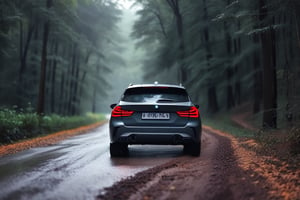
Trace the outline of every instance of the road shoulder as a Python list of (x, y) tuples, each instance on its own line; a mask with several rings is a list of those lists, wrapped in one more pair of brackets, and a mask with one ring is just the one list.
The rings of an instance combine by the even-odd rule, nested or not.
[(102, 121), (93, 124), (79, 127), (74, 129), (66, 130), (54, 133), (39, 137), (26, 140), (17, 142), (12, 144), (0, 146), (0, 156), (3, 156), (16, 153), (22, 151), (32, 148), (37, 147), (47, 146), (55, 144), (70, 137), (89, 132), (90, 131), (106, 123), (106, 121)]

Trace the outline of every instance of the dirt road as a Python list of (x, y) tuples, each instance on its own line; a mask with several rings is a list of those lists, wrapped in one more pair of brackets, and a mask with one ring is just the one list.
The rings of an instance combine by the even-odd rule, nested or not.
[[(286, 163), (273, 157), (258, 155), (250, 149), (257, 144), (252, 140), (238, 139), (230, 135), (205, 126), (202, 138), (202, 151), (201, 156), (196, 158), (182, 154), (182, 146), (130, 146), (130, 157), (110, 159), (108, 148), (109, 140), (108, 135), (108, 124), (86, 133), (57, 143), (52, 141), (62, 140), (61, 135), (55, 134), (45, 138), (27, 141), (16, 144), (0, 147), (0, 154), (7, 156), (0, 157), (0, 199), (109, 199), (129, 199), (133, 200), (140, 199), (146, 200), (157, 199), (237, 199), (271, 199), (300, 200), (300, 180), (299, 159), (295, 159), (294, 164)], [(16, 146), (21, 148), (18, 150), (28, 149), (27, 146), (34, 148), (11, 155), (6, 154), (16, 152)]]
[(289, 184), (280, 178), (281, 171), (273, 165), (266, 164), (265, 159), (255, 155), (255, 153), (241, 147), (239, 141), (233, 137), (205, 126), (202, 138), (202, 152), (200, 158), (188, 157), (179, 157), (166, 164), (139, 173), (133, 177), (125, 179), (102, 191), (98, 198), (103, 200), (120, 199), (129, 199), (133, 200), (138, 199), (148, 200), (167, 199), (230, 199), (234, 199), (238, 200), (243, 199), (300, 199), (299, 179), (300, 175), (299, 169), (288, 177)]

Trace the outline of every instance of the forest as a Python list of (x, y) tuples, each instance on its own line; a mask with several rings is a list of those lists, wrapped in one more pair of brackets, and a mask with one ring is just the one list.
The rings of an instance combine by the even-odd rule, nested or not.
[(117, 24), (121, 16), (121, 10), (112, 1), (99, 0), (0, 0), (0, 81), (0, 102), (1, 106), (24, 108), (32, 107), (39, 114), (56, 114), (68, 116), (79, 115), (88, 111), (97, 112), (97, 101), (106, 94), (109, 85), (104, 75), (109, 73), (115, 65), (121, 62), (118, 44), (120, 38), (117, 29)]
[(167, 0), (136, 0), (136, 5), (141, 4), (142, 8), (136, 13), (141, 17), (135, 22), (132, 37), (139, 40), (137, 47), (148, 49), (148, 57), (144, 63), (145, 79), (149, 81), (160, 80), (160, 82), (168, 82), (181, 83), (187, 87), (193, 99), (202, 106), (202, 111), (210, 115), (227, 111), (246, 102), (251, 102), (252, 106), (251, 110), (261, 121), (261, 126), (265, 128), (277, 128), (280, 121), (289, 124), (300, 119), (299, 112), (300, 92), (299, 87), (300, 73), (299, 69), (300, 59), (300, 2), (296, 0), (203, 0), (199, 1)]
[[(271, 199), (300, 200), (300, 17), (300, 0), (0, 0), (0, 199), (145, 199)], [(171, 93), (165, 97), (160, 93), (135, 95), (154, 101), (120, 102), (129, 84), (150, 84), (155, 83), (181, 85), (185, 87), (191, 100), (186, 95), (186, 91), (174, 92), (164, 85), (156, 86)], [(129, 96), (136, 89), (129, 88)], [(156, 98), (149, 98), (153, 94)]]
[[(131, 0), (136, 10), (137, 19), (134, 24), (131, 36), (137, 48), (145, 50), (147, 55), (143, 61), (144, 83), (158, 81), (162, 83), (182, 83), (189, 91), (193, 100), (201, 105), (201, 111), (210, 115), (227, 111), (248, 101), (252, 104), (251, 111), (261, 118), (261, 126), (268, 128), (277, 128), (279, 122), (293, 123), (299, 119), (300, 85), (299, 81), (300, 47), (300, 2), (296, 0), (201, 0), (197, 1), (185, 0)], [(116, 26), (122, 18), (122, 10), (118, 5), (118, 1), (102, 0), (0, 0), (0, 105), (6, 107), (15, 106), (19, 108), (31, 107), (39, 114), (79, 115), (88, 111), (97, 112), (97, 102), (102, 101), (111, 89), (107, 76), (118, 65), (122, 65), (120, 29)]]

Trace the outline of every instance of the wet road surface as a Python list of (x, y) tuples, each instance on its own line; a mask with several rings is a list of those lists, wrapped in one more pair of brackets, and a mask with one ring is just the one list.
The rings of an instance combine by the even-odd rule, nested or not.
[(109, 141), (108, 126), (107, 124), (89, 133), (77, 136), (54, 145), (47, 147), (35, 148), (18, 153), (0, 158), (0, 199), (31, 199), (36, 200), (43, 199), (94, 199), (101, 189), (109, 186), (123, 178), (134, 175), (136, 173), (167, 162), (177, 157), (182, 156), (182, 146), (129, 146), (130, 158), (110, 158), (109, 151)]

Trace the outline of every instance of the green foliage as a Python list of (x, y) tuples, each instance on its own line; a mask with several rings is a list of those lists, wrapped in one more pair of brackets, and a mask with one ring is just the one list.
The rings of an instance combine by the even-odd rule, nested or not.
[(0, 110), (0, 116), (1, 132), (2, 132), (9, 129), (12, 130), (16, 127), (18, 127), (22, 125), (23, 124), (21, 119), (22, 119), (20, 114), (18, 114), (15, 110), (3, 109), (4, 110)]
[(233, 135), (239, 137), (253, 137), (255, 134), (256, 133), (252, 131), (241, 127), (232, 121), (228, 115), (226, 114), (218, 114), (218, 115), (207, 117), (202, 117), (203, 124), (206, 125), (210, 126), (217, 129)]
[(43, 40), (43, 35), (45, 22), (49, 22), (49, 34), (47, 51), (46, 80), (47, 90), (44, 98), (50, 100), (44, 102), (44, 113), (49, 114), (55, 113), (66, 115), (72, 115), (84, 113), (91, 110), (91, 106), (87, 106), (105, 96), (105, 91), (109, 86), (106, 76), (117, 62), (123, 62), (118, 53), (119, 37), (117, 29), (117, 24), (122, 13), (115, 4), (108, 1), (80, 0), (52, 0), (52, 4), (51, 8), (46, 8), (47, 0), (31, 1), (9, 0), (1, 0), (0, 5), (0, 62), (4, 64), (0, 66), (0, 88), (1, 92), (0, 97), (0, 105), (25, 107), (27, 102), (31, 102), (36, 106), (39, 94), (37, 93), (40, 83), (41, 51)]
[[(260, 120), (271, 119), (276, 122), (275, 115), (279, 115), (277, 120), (280, 124), (280, 116), (284, 115), (285, 110), (280, 108), (288, 108), (287, 112), (298, 116), (299, 110), (298, 104), (300, 96), (298, 88), (300, 87), (299, 68), (300, 59), (296, 58), (300, 51), (300, 4), (298, 0), (263, 0), (250, 1), (246, 0), (236, 1), (210, 0), (196, 1), (172, 1), (178, 3), (183, 22), (184, 50), (183, 70), (187, 73), (188, 79), (183, 83), (187, 88), (193, 100), (203, 108), (202, 112), (212, 113), (212, 101), (219, 104), (217, 111), (228, 110), (244, 102), (255, 102), (255, 112), (260, 112), (267, 117)], [(146, 49), (149, 57), (144, 61), (144, 69), (146, 82), (155, 80), (165, 83), (179, 83), (180, 63), (180, 54), (182, 50), (176, 29), (176, 16), (172, 11), (173, 7), (168, 5), (171, 1), (163, 0), (159, 1), (147, 0), (137, 0), (143, 6), (137, 13), (139, 18), (135, 23), (132, 37), (139, 39), (137, 43), (137, 47)], [(263, 71), (268, 69), (267, 63), (270, 59), (275, 62), (272, 66), (277, 73), (269, 72), (264, 74), (269, 76), (270, 81), (263, 82)], [(272, 43), (263, 46), (262, 35), (272, 31)], [(273, 116), (264, 114), (271, 110), (267, 105), (272, 105), (272, 109), (277, 110), (276, 106), (281, 109)], [(278, 94), (269, 98), (261, 109), (262, 100), (276, 93)], [(275, 77), (280, 73), (285, 75), (279, 77)], [(267, 51), (261, 48), (269, 47)], [(285, 99), (279, 102), (278, 98)]]
[(26, 132), (30, 132), (37, 129), (39, 126), (39, 116), (35, 113), (23, 113), (18, 115), (22, 116), (21, 117), (20, 121), (22, 121), (22, 126), (20, 126), (20, 129), (24, 130)]
[(0, 144), (7, 144), (12, 143), (19, 140), (31, 138), (36, 137), (42, 135), (64, 130), (70, 129), (94, 123), (105, 120), (105, 116), (101, 114), (88, 113), (84, 116), (79, 116), (65, 117), (53, 114), (53, 115), (40, 116), (33, 112), (29, 112), (17, 111), (13, 109), (0, 109)]
[[(78, 5), (78, 0), (63, 0), (62, 2), (69, 6), (70, 7), (77, 7)], [(81, 0), (79, 1), (87, 2), (87, 0)]]
[[(259, 145), (249, 146), (243, 144), (244, 146), (253, 150), (259, 153), (267, 155), (273, 155), (278, 156), (282, 158), (291, 158), (300, 154), (300, 130), (299, 125), (295, 125), (291, 128), (286, 127), (279, 130), (265, 129), (261, 129), (257, 131), (254, 131), (244, 128), (232, 121), (231, 114), (218, 114), (218, 115), (207, 117), (202, 118), (204, 124), (233, 135), (237, 137), (252, 139), (259, 143)], [(250, 118), (251, 123), (253, 122)]]

